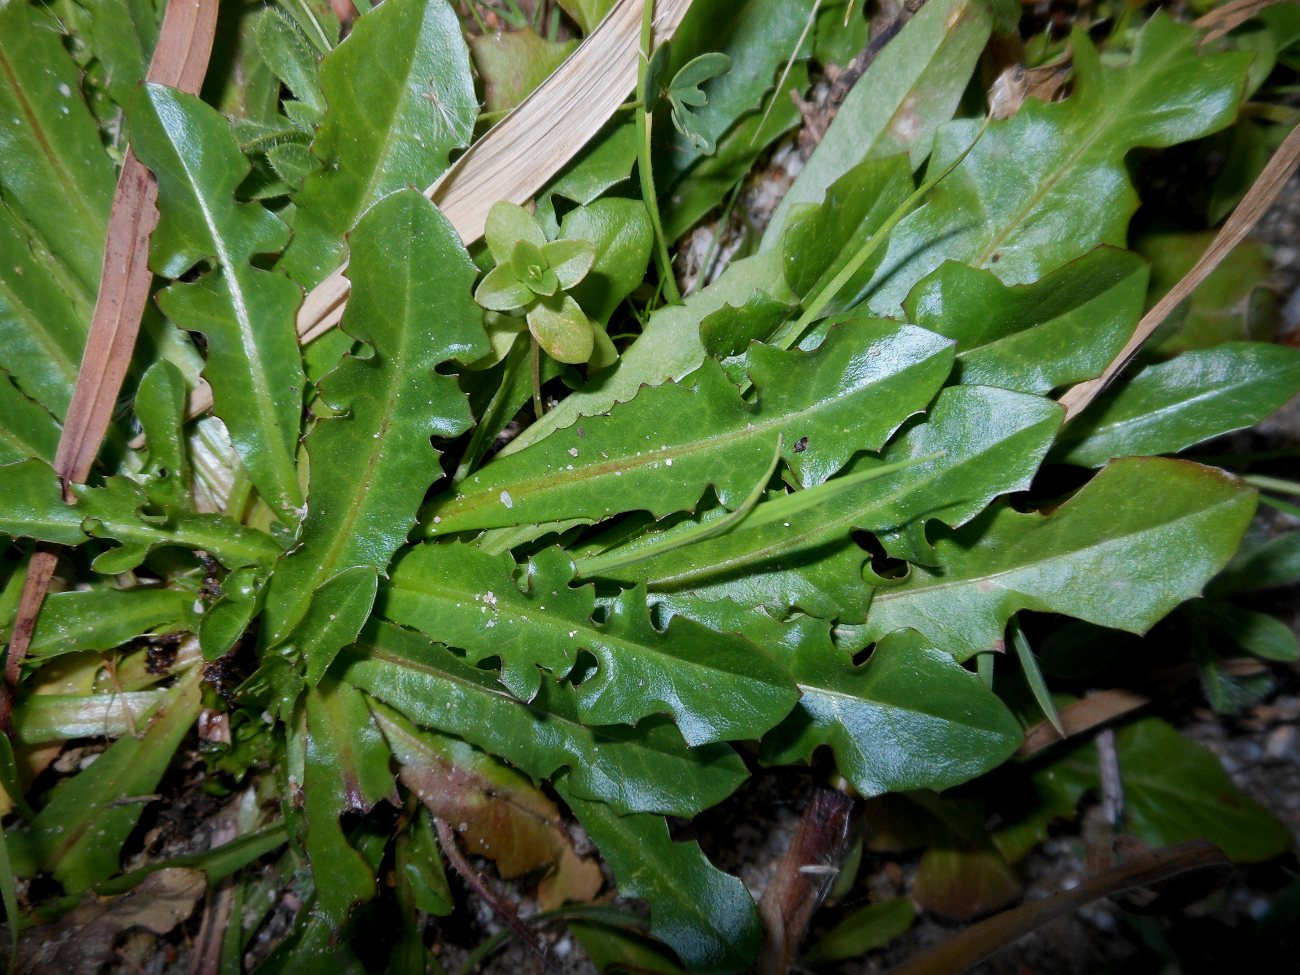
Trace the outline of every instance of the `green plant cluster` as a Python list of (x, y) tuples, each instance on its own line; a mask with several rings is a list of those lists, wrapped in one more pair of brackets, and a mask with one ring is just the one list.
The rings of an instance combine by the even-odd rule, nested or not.
[[(308, 0), (247, 12), (240, 46), (216, 60), (203, 100), (143, 81), (160, 9), (148, 0), (15, 0), (0, 9), (0, 627), (11, 627), (34, 545), (63, 545), (56, 589), (42, 608), (17, 697), (2, 782), (14, 809), (6, 829), (5, 905), (15, 928), (16, 878), (52, 877), (63, 897), (46, 914), (144, 879), (121, 871), (145, 804), (181, 761), (197, 718), (224, 715), (234, 735), (203, 746), (217, 789), (239, 795), (234, 841), (191, 863), (240, 892), (222, 954), (235, 972), (281, 884), (295, 886), (303, 912), (259, 971), (438, 971), (425, 931), (454, 908), (434, 829), (443, 820), (506, 876), (543, 875), (543, 907), (594, 899), (601, 877), (571, 847), (556, 798), (585, 829), (625, 895), (647, 901), (650, 919), (599, 909), (573, 923), (594, 958), (665, 967), (658, 943), (691, 972), (740, 971), (759, 953), (763, 930), (751, 892), (668, 826), (721, 804), (759, 767), (812, 765), (881, 812), (931, 824), (928, 843), (980, 857), (999, 878), (1097, 783), (1086, 739), (1031, 765), (1012, 761), (1030, 725), (1056, 719), (1078, 677), (1101, 673), (1121, 645), (1135, 668), (1155, 626), (1202, 634), (1193, 658), (1211, 702), (1227, 711), (1265, 692), (1229, 668), (1227, 641), (1268, 662), (1296, 659), (1295, 638), (1242, 596), (1300, 576), (1295, 534), (1246, 544), (1258, 493), (1229, 468), (1174, 456), (1266, 418), (1300, 390), (1300, 351), (1267, 343), (1267, 325), (1243, 331), (1231, 273), (1197, 295), (1112, 388), (1067, 423), (1059, 395), (1105, 369), (1162, 288), (1144, 254), (1137, 159), (1232, 157), (1209, 188), (1214, 220), (1241, 196), (1283, 127), (1261, 123), (1270, 77), (1300, 58), (1300, 22), (1278, 7), (1214, 43), (1164, 13), (1139, 13), (1026, 45), (1027, 58), (1069, 64), (1066, 93), (985, 124), (976, 67), (990, 37), (1015, 29), (1016, 3), (929, 0), (877, 54), (772, 215), (680, 302), (667, 303), (650, 262), (657, 227), (670, 242), (731, 199), (773, 144), (795, 128), (812, 66), (845, 62), (868, 42), (860, 3), (698, 0), (655, 69), (673, 80), (647, 112), (654, 136), (621, 111), (532, 202), (496, 204), (482, 245), (466, 243), (422, 193), (483, 130), (477, 91), (516, 101), (545, 76), (467, 45), (465, 20), (447, 0), (386, 0), (359, 16), (344, 40), (328, 3)], [(90, 483), (64, 494), (52, 464), (94, 304), (116, 170), (127, 144), (158, 179), (160, 219), (149, 257), (160, 286), (144, 324), (125, 403)], [(1153, 846), (1203, 835), (1240, 860), (1267, 859), (1290, 846), (1285, 829), (1234, 789), (1207, 754), (1152, 717), (1118, 736), (1134, 833)], [(1041, 801), (990, 836), (966, 828), (998, 804), (934, 796), (991, 773), (1033, 782)], [(300, 350), (294, 320), (304, 294), (344, 262), (352, 290), (340, 327)], [(810, 959), (840, 959), (911, 923), (912, 906), (889, 903), (831, 933)], [(50, 744), (107, 740), (96, 761), (43, 791)], [(394, 936), (383, 959), (357, 937), (379, 902)], [(559, 39), (525, 17), (527, 54), (550, 66)], [(565, 0), (567, 23), (589, 32), (611, 3)], [(951, 885), (952, 859), (923, 867), (931, 892)], [(213, 413), (189, 420), (185, 400), (205, 381)], [(630, 176), (650, 158), (658, 203)], [(1233, 815), (1219, 815), (1206, 795), (1234, 795)], [(220, 695), (201, 692), (216, 663)]]

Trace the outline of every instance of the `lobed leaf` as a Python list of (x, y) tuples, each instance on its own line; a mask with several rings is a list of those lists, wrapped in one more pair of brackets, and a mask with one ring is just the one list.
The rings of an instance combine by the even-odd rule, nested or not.
[[(429, 201), (412, 189), (386, 197), (366, 214), (350, 237), (352, 293), (341, 327), (368, 347), (368, 356), (348, 355), (319, 385), (321, 400), (337, 413), (319, 420), (305, 441), (312, 466), (309, 496), (297, 547), (278, 565), (267, 596), (265, 645), (272, 646), (288, 639), (328, 580), (350, 570), (369, 568), (372, 598), (375, 574), (385, 572), (393, 553), (404, 543), (429, 483), (441, 474), (430, 438), (456, 436), (472, 422), (467, 403), (454, 378), (435, 374), (435, 367), (455, 357), (470, 362), (487, 352), (480, 311), (470, 296), (475, 270), (453, 228)], [(351, 628), (336, 628), (336, 638), (317, 646), (309, 673), (319, 676), (340, 647), (354, 639), (370, 608), (358, 606)]]
[(1118, 389), (1104, 393), (1064, 431), (1051, 459), (1086, 466), (1101, 466), (1113, 458), (1134, 455), (1174, 453), (1221, 434), (1252, 426), (1286, 404), (1300, 389), (1300, 350), (1263, 343), (1230, 342), (1208, 349), (1188, 351), (1167, 362), (1148, 366)]
[(645, 899), (651, 908), (651, 934), (673, 948), (689, 972), (704, 973), (741, 971), (754, 961), (761, 939), (761, 926), (756, 906), (741, 880), (714, 868), (695, 842), (674, 843), (662, 817), (647, 815), (620, 815), (606, 804), (583, 799), (566, 778), (557, 781), (557, 788), (614, 873), (623, 895)]
[(296, 522), (302, 502), (295, 462), (304, 381), (293, 318), (302, 295), (288, 278), (253, 267), (253, 256), (278, 251), (288, 241), (288, 227), (258, 204), (238, 203), (235, 194), (249, 167), (221, 114), (196, 98), (156, 84), (144, 85), (133, 101), (131, 115), (133, 149), (158, 178), (160, 219), (152, 238), (150, 266), (156, 273), (177, 279), (201, 262), (212, 262), (215, 269), (193, 282), (172, 285), (157, 297), (161, 308), (182, 328), (205, 333), (209, 349), (204, 374), (213, 390), (215, 411), (225, 423), (238, 454), (263, 499), (284, 522)]
[(877, 458), (861, 457), (850, 466), (850, 473), (864, 476), (875, 468), (910, 463), (842, 490), (833, 480), (817, 488), (762, 503), (732, 532), (653, 557), (610, 574), (619, 579), (646, 582), (653, 591), (690, 591), (708, 598), (731, 598), (745, 604), (764, 606), (782, 615), (795, 607), (820, 618), (861, 621), (870, 594), (860, 568), (867, 556), (849, 537), (854, 529), (874, 532), (888, 553), (914, 561), (934, 561), (924, 530), (929, 519), (956, 526), (970, 520), (996, 496), (1027, 487), (1061, 422), (1060, 408), (1040, 398), (989, 387), (957, 386), (942, 391), (924, 422), (915, 422)]
[(1197, 595), (1233, 553), (1255, 509), (1254, 493), (1224, 472), (1190, 463), (1154, 458), (1133, 458), (1112, 463), (1075, 495), (1049, 514), (1022, 514), (1004, 504), (962, 530), (942, 533), (935, 545), (938, 568), (914, 567), (908, 580), (876, 593), (862, 638), (875, 640), (897, 629), (913, 627), (962, 660), (980, 652), (1000, 648), (1006, 620), (1021, 609), (1064, 614), (1103, 626), (1141, 634), (1178, 604)]
[(33, 460), (0, 467), (0, 495), (6, 498), (6, 507), (0, 511), (0, 533), (64, 545), (79, 545), (91, 537), (112, 539), (122, 543), (124, 548), (139, 553), (132, 563), (116, 572), (137, 565), (152, 546), (176, 545), (205, 550), (229, 568), (269, 563), (281, 550), (270, 536), (220, 515), (177, 513), (157, 515), (145, 511), (150, 502), (142, 486), (122, 476), (110, 478), (100, 487), (73, 484), (68, 486), (75, 503), (65, 505), (57, 476), (47, 463)]
[(897, 632), (879, 641), (867, 663), (856, 667), (846, 651), (832, 644), (830, 623), (803, 615), (782, 624), (761, 611), (730, 601), (708, 601), (689, 596), (666, 596), (657, 605), (722, 632), (738, 632), (784, 663), (798, 683), (801, 697), (791, 716), (763, 737), (761, 759), (770, 765), (808, 761), (819, 747), (829, 747), (840, 773), (865, 797), (921, 789), (944, 790), (993, 769), (1009, 758), (1022, 741), (1021, 727), (1006, 706), (972, 674), (913, 630)]
[(782, 275), (780, 246), (791, 205), (821, 202), (829, 185), (868, 156), (883, 157), (911, 149), (917, 166), (928, 152), (936, 127), (950, 119), (988, 37), (991, 23), (984, 0), (946, 0), (926, 4), (885, 48), (847, 98), (828, 131), (768, 224), (759, 255), (732, 263), (715, 283), (688, 296), (682, 305), (668, 305), (653, 313), (640, 336), (623, 354), (617, 367), (600, 375), (567, 398), (508, 445), (503, 453), (514, 453), (561, 428), (573, 425), (580, 416), (594, 416), (634, 397), (643, 385), (657, 386), (670, 379), (682, 379), (706, 358), (697, 333), (701, 319), (725, 305), (741, 305), (757, 289), (780, 301), (792, 301)]
[(42, 405), (24, 395), (15, 385), (8, 374), (0, 370), (0, 465), (33, 458), (53, 462), (60, 435), (60, 425)]
[(375, 716), (399, 766), (398, 776), (433, 815), (451, 824), (471, 854), (494, 860), (500, 876), (509, 879), (544, 870), (538, 889), (538, 901), (544, 910), (557, 908), (567, 901), (592, 901), (604, 882), (597, 862), (579, 856), (565, 830), (556, 804), (522, 775), (487, 754), (462, 741), (428, 731), (419, 731), (393, 710), (375, 704)]
[(619, 813), (649, 812), (690, 817), (729, 795), (747, 776), (742, 762), (730, 747), (717, 743), (688, 749), (672, 724), (646, 719), (635, 730), (624, 727), (588, 727), (579, 720), (573, 689), (546, 681), (532, 702), (522, 702), (502, 690), (495, 675), (477, 668), (422, 635), (376, 620), (363, 631), (358, 650), (345, 650), (340, 659), (342, 677), (421, 725), (454, 735), (500, 757), (539, 782), (566, 768), (570, 790), (586, 799), (605, 803)]
[(28, 652), (32, 658), (45, 658), (70, 652), (111, 650), (132, 639), (162, 628), (194, 627), (195, 594), (179, 589), (137, 587), (130, 589), (98, 589), (62, 592), (48, 595), (42, 605)]
[(947, 261), (915, 286), (903, 304), (907, 319), (957, 341), (955, 382), (988, 385), (1041, 394), (1100, 375), (1132, 334), (1143, 311), (1148, 278), (1146, 264), (1133, 253), (1102, 246), (1027, 285), (1005, 286), (993, 272)]
[(508, 554), (493, 557), (472, 546), (454, 544), (420, 545), (398, 563), (377, 609), (385, 618), (417, 628), (467, 652), (472, 663), (499, 658), (501, 682), (520, 699), (532, 702), (540, 691), (543, 668), (555, 679), (570, 676), (583, 650), (597, 658), (596, 673), (584, 675), (574, 699), (579, 719), (588, 724), (635, 724), (642, 718), (665, 712), (671, 714), (688, 745), (758, 737), (788, 713), (798, 696), (784, 670), (748, 641), (715, 633), (684, 619), (660, 633), (651, 623), (641, 588), (622, 592), (614, 601), (604, 624), (594, 622), (595, 594), (593, 586), (572, 587), (574, 562), (558, 547), (545, 550), (530, 560), (522, 586), (515, 578), (517, 566)]
[(381, 4), (357, 20), (347, 38), (324, 57), (318, 74), (328, 108), (311, 149), (324, 165), (308, 177), (295, 199), (294, 238), (280, 266), (304, 286), (313, 287), (343, 262), (343, 239), (369, 207), (389, 193), (412, 186), (427, 187), (447, 168), (450, 152), (468, 145), (478, 111), (466, 45), (456, 16), (447, 0), (401, 0)]
[[(951, 347), (931, 333), (908, 326), (865, 320), (845, 324), (811, 353), (754, 346), (750, 353), (750, 373), (760, 393), (756, 405), (745, 402), (715, 363), (707, 363), (694, 376), (694, 386), (674, 384), (647, 390), (606, 417), (593, 418), (549, 437), (546, 445), (496, 460), (443, 499), (434, 501), (425, 518), (431, 534), (580, 517), (595, 520), (627, 510), (647, 510), (657, 517), (693, 507), (709, 485), (728, 508), (738, 506), (768, 469), (777, 437), (782, 436), (784, 458), (803, 484), (820, 483), (840, 468), (857, 449), (877, 449), (908, 415), (924, 407), (951, 369)], [(665, 430), (663, 416), (676, 418), (671, 431)]]
[(367, 812), (378, 800), (394, 794), (388, 746), (362, 695), (349, 684), (328, 679), (309, 691), (306, 697), (307, 736), (305, 774), (302, 787), (306, 818), (305, 847), (312, 866), (319, 909), (334, 929), (343, 924), (355, 904), (371, 899), (375, 893), (375, 876), (369, 864), (348, 842), (338, 820), (344, 812)]
[[(1028, 99), (1012, 119), (992, 123), (956, 169), (937, 187), (929, 203), (900, 222), (890, 237), (884, 260), (869, 289), (868, 306), (877, 314), (892, 315), (915, 284), (947, 259), (992, 270), (1007, 284), (1031, 281), (1102, 244), (1122, 246), (1137, 199), (1124, 166), (1127, 153), (1138, 147), (1157, 148), (1199, 138), (1226, 126), (1237, 116), (1249, 55), (1234, 53), (1198, 56), (1199, 32), (1159, 13), (1140, 30), (1127, 64), (1102, 66), (1100, 55), (1081, 29), (1071, 36), (1077, 82), (1070, 98), (1050, 104)], [(971, 144), (981, 123), (963, 120), (949, 124), (938, 135), (931, 166), (939, 171)]]

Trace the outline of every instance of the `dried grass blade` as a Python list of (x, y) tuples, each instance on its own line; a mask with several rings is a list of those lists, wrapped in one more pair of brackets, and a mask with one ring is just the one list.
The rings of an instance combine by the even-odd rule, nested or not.
[[(621, 0), (571, 57), (494, 128), (472, 146), (425, 193), (450, 221), (467, 246), (482, 237), (488, 211), (500, 199), (523, 205), (596, 134), (636, 84), (641, 12), (645, 0)], [(341, 267), (307, 295), (297, 321), (300, 340), (305, 344), (335, 326), (341, 318), (350, 286)], [(654, 30), (656, 43), (670, 38), (694, 0), (656, 0)]]
[(1198, 261), (1173, 289), (1145, 314), (1131, 338), (1101, 376), (1075, 385), (1058, 400), (1065, 407), (1067, 421), (1082, 412), (1139, 350), (1146, 340), (1164, 320), (1218, 265), (1246, 236), (1268, 209), (1300, 162), (1300, 125), (1291, 131)]
[(1278, 3), (1283, 0), (1230, 0), (1232, 1), (1213, 10), (1194, 21), (1193, 26), (1208, 32), (1201, 41), (1202, 46), (1211, 43), (1265, 9)]
[[(128, 150), (114, 196), (97, 300), (72, 399), (62, 429), (54, 466), (67, 492), (67, 485), (85, 481), (108, 427), (138, 333), (152, 278), (147, 265), (149, 237), (157, 220), (155, 183), (151, 175)], [(218, 0), (175, 0), (168, 4), (147, 78), (196, 94), (206, 71), (215, 32)], [(41, 546), (32, 556), (7, 654), (4, 685), (0, 693), (0, 727), (10, 731), (14, 695), (35, 622), (57, 562), (57, 550)]]
[(1230, 867), (1230, 861), (1216, 846), (1203, 840), (1194, 840), (1157, 850), (1150, 851), (1086, 880), (1077, 887), (1001, 913), (976, 924), (891, 970), (889, 975), (956, 975), (1008, 946), (1018, 939), (1056, 918), (1073, 911), (1098, 898), (1157, 883), (1191, 871)]

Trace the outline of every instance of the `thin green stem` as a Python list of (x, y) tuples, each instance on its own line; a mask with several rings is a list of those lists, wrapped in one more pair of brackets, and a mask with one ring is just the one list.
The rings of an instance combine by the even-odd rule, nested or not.
[(1269, 490), (1292, 495), (1300, 495), (1300, 483), (1296, 482), (1262, 475), (1246, 475), (1242, 478), (1249, 484), (1263, 490)]
[(805, 311), (796, 321), (783, 325), (768, 342), (779, 348), (788, 349), (801, 339), (810, 325), (822, 316), (822, 312), (885, 242), (896, 225), (945, 178), (955, 170), (978, 142), (991, 121), (991, 116), (986, 118), (973, 140), (942, 172), (928, 179), (894, 210), (883, 224), (870, 236), (842, 269), (805, 307)]
[(689, 292), (693, 293), (706, 285), (710, 271), (720, 249), (721, 241), (730, 220), (734, 207), (744, 183), (743, 176), (735, 185), (730, 193), (718, 222), (716, 230), (695, 281)]
[(655, 259), (664, 293), (671, 304), (680, 302), (681, 296), (675, 280), (662, 225), (654, 182), (651, 156), (653, 113), (649, 108), (652, 103), (648, 93), (649, 70), (653, 37), (654, 0), (644, 0), (641, 33), (641, 56), (638, 73), (637, 92), (637, 116), (639, 140), (638, 161), (639, 177), (644, 201), (650, 217), (655, 243)]

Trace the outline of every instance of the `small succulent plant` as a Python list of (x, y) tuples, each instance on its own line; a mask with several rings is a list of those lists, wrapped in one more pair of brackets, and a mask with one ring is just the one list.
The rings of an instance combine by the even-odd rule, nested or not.
[(569, 292), (587, 276), (595, 260), (595, 249), (589, 241), (574, 239), (548, 240), (536, 219), (523, 207), (503, 201), (492, 206), (486, 225), (486, 242), (496, 265), (480, 282), (474, 296), (478, 304), (487, 310), (523, 317), (533, 338), (548, 355), (560, 362), (570, 364), (613, 361), (617, 354), (600, 324), (591, 321)]

